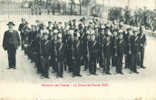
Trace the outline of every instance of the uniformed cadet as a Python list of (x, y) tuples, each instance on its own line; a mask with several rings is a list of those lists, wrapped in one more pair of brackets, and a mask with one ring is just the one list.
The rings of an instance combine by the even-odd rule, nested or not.
[(56, 54), (57, 65), (56, 68), (56, 73), (57, 77), (61, 77), (62, 79), (63, 75), (63, 70), (64, 56), (64, 46), (62, 42), (62, 34), (59, 33), (57, 36), (57, 40), (56, 49), (57, 54), (56, 52), (57, 56)]
[(131, 46), (130, 41), (130, 36), (131, 28), (129, 28), (128, 27), (127, 32), (124, 33), (124, 46), (125, 60), (125, 68), (130, 68), (130, 65), (131, 61), (130, 63), (131, 53), (131, 48), (130, 50)]
[(106, 39), (105, 52), (105, 61), (104, 72), (107, 74), (111, 74), (110, 71), (110, 63), (111, 57), (110, 59), (111, 55), (111, 49), (110, 51), (111, 47), (111, 40), (110, 42), (111, 38), (111, 35), (110, 30), (106, 29)]
[(51, 57), (49, 65), (50, 64), (52, 66), (53, 72), (56, 72), (57, 62), (57, 51), (56, 47), (57, 41), (58, 30), (56, 28), (55, 31), (54, 29), (52, 33), (54, 34), (51, 34), (50, 39), (50, 43), (49, 41), (50, 47), (50, 54), (49, 52), (50, 57)]
[(33, 57), (34, 59), (33, 60), (35, 63), (37, 69), (37, 73), (41, 74), (41, 66), (40, 57), (41, 43), (41, 35), (42, 37), (41, 33), (41, 29), (39, 25), (39, 23), (36, 27), (36, 35), (34, 40), (32, 44), (33, 50)]
[(72, 62), (72, 52), (71, 54), (72, 50), (72, 38), (74, 34), (74, 30), (69, 30), (69, 34), (67, 36), (66, 49), (66, 54), (67, 52), (66, 58), (67, 56), (66, 60), (67, 58), (68, 71), (71, 72), (72, 72), (72, 65), (73, 67)]
[(81, 38), (81, 45), (83, 49), (82, 52), (83, 59), (82, 64), (83, 64), (85, 68), (84, 67), (85, 72), (88, 68), (88, 59), (89, 61), (87, 54), (88, 56), (88, 41), (90, 38), (89, 33), (88, 35), (89, 31), (87, 31), (86, 27), (87, 29), (87, 26), (83, 26), (83, 29), (81, 35), (82, 33)]
[(112, 36), (111, 41), (112, 55), (112, 66), (117, 67), (117, 58), (118, 60), (117, 52), (118, 48), (117, 48), (118, 34), (118, 30), (116, 28), (113, 32), (113, 38)]
[(122, 68), (123, 64), (123, 60), (124, 50), (124, 45), (123, 32), (124, 31), (120, 30), (118, 35), (117, 46), (117, 60), (116, 64), (117, 62), (116, 67), (116, 72), (120, 74), (123, 74)]
[(28, 37), (29, 44), (28, 57), (30, 58), (31, 62), (34, 62), (35, 57), (34, 59), (34, 53), (33, 55), (34, 51), (34, 42), (36, 38), (37, 33), (36, 30), (36, 26), (35, 25), (31, 25), (31, 29)]
[(75, 30), (73, 39), (72, 44), (72, 59), (73, 69), (72, 67), (73, 73), (73, 77), (77, 76), (81, 77), (80, 73), (80, 69), (81, 63), (80, 64), (81, 55), (81, 51), (80, 53), (81, 49), (80, 51), (81, 47), (79, 39), (80, 35), (78, 31), (76, 31)]
[(102, 27), (99, 37), (98, 42), (98, 49), (99, 55), (98, 53), (99, 60), (99, 64), (101, 68), (104, 68), (105, 64), (105, 52), (106, 38), (105, 29), (106, 28)]
[(89, 73), (95, 75), (96, 75), (96, 66), (97, 62), (96, 64), (97, 56), (97, 52), (98, 54), (97, 49), (97, 42), (95, 40), (95, 35), (94, 31), (90, 31), (92, 32), (90, 35), (90, 40), (88, 41), (89, 53)]
[(67, 53), (64, 54), (64, 70), (67, 71), (67, 66), (68, 66), (67, 62), (67, 58), (68, 54), (67, 56), (68, 47), (67, 40), (68, 42), (69, 32), (69, 27), (67, 26), (65, 26), (63, 31), (62, 34), (62, 41), (64, 45), (65, 49), (64, 47), (65, 50), (63, 50)]
[(84, 48), (84, 53), (83, 51), (84, 55), (84, 57), (83, 55), (85, 69), (84, 69), (86, 72), (89, 67), (90, 56), (89, 51), (89, 42), (91, 39), (90, 32), (88, 30), (86, 33), (86, 38), (84, 40), (83, 48), (84, 46), (83, 50)]
[(21, 23), (18, 28), (18, 31), (20, 31), (21, 40), (22, 48), (23, 50), (24, 46), (23, 48), (24, 36), (24, 32), (25, 28), (24, 30), (26, 21), (23, 17), (21, 20)]
[(50, 58), (49, 51), (50, 53), (49, 49), (49, 45), (48, 34), (46, 33), (42, 33), (41, 41), (39, 42), (41, 42), (40, 45), (40, 55), (41, 69), (41, 75), (46, 78), (49, 78), (49, 71), (48, 73), (49, 69), (49, 56)]
[(25, 25), (23, 29), (24, 30), (23, 35), (23, 40), (22, 44), (23, 42), (22, 46), (25, 54), (29, 53), (28, 52), (28, 48), (29, 40), (30, 29), (28, 25), (28, 22), (25, 22)]
[(130, 63), (131, 61), (130, 65), (131, 63), (130, 70), (135, 73), (139, 73), (137, 70), (137, 51), (138, 53), (137, 48), (137, 44), (136, 39), (137, 41), (137, 37), (136, 30), (135, 32), (134, 30), (130, 32), (131, 37), (130, 38), (130, 46), (131, 44), (130, 49), (130, 56), (131, 54)]
[(144, 54), (146, 42), (146, 36), (144, 32), (145, 31), (144, 27), (140, 27), (139, 33), (138, 36), (140, 42), (139, 43), (139, 50), (140, 54), (139, 59), (140, 57), (140, 62), (139, 66), (144, 69), (145, 67), (143, 63), (144, 63)]

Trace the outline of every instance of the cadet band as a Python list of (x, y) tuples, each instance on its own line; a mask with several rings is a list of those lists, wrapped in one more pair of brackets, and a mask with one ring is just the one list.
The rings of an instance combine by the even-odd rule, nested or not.
[(113, 66), (116, 70), (116, 73), (120, 74), (124, 74), (123, 72), (123, 68), (129, 69), (131, 73), (139, 73), (137, 68), (145, 68), (143, 62), (144, 64), (144, 53), (146, 42), (145, 30), (143, 26), (136, 28), (130, 27), (126, 27), (122, 23), (113, 23), (109, 22), (105, 23), (99, 20), (94, 18), (90, 20), (86, 23), (86, 19), (82, 18), (79, 20), (74, 19), (66, 22), (56, 22), (49, 21), (47, 26), (38, 20), (36, 20), (36, 24), (30, 27), (26, 20), (22, 18), (22, 22), (19, 26), (19, 32), (20, 30), (22, 48), (31, 61), (31, 62), (35, 63), (35, 68), (36, 66), (37, 73), (46, 78), (49, 78), (49, 72), (50, 66), (53, 70), (53, 73), (56, 73), (56, 77), (63, 77), (64, 70), (72, 74), (73, 77), (81, 77), (81, 69), (82, 69), (92, 75), (97, 75), (97, 69), (102, 69), (102, 73), (111, 74), (110, 70)]

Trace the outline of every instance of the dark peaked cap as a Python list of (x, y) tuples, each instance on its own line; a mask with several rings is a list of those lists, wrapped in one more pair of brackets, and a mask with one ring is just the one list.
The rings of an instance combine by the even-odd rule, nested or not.
[(9, 21), (7, 25), (11, 25), (15, 26), (15, 24), (11, 21)]

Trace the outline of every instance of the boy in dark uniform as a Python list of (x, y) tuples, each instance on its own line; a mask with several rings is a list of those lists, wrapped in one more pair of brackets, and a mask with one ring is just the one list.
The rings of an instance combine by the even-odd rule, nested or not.
[(93, 32), (91, 35), (91, 39), (88, 43), (89, 49), (89, 57), (90, 55), (89, 62), (89, 73), (95, 75), (96, 75), (96, 67), (97, 53), (97, 48), (98, 50), (97, 46), (97, 42), (95, 40), (95, 35)]
[(21, 40), (22, 48), (23, 49), (24, 36), (25, 26), (26, 22), (24, 18), (22, 18), (21, 21), (21, 23), (18, 28), (18, 31), (20, 31)]
[(68, 35), (67, 36), (66, 49), (67, 57), (66, 55), (67, 59), (68, 71), (71, 72), (72, 72), (72, 65), (73, 67), (72, 62), (72, 52), (71, 54), (72, 50), (72, 39), (74, 32), (74, 30), (70, 30)]
[(83, 51), (84, 55), (83, 57), (84, 61), (85, 69), (84, 68), (85, 71), (88, 70), (89, 66), (90, 55), (89, 52), (89, 42), (91, 39), (90, 32), (88, 30), (86, 33), (86, 36), (83, 43), (85, 43), (83, 45), (84, 53)]
[(119, 34), (117, 42), (117, 59), (116, 72), (120, 74), (123, 74), (122, 69), (122, 65), (123, 65), (122, 61), (123, 61), (124, 47), (123, 33), (124, 32), (120, 31)]
[(110, 71), (110, 65), (111, 53), (111, 49), (110, 51), (111, 47), (111, 40), (110, 42), (111, 38), (111, 35), (110, 37), (111, 33), (108, 31), (106, 31), (106, 39), (105, 52), (105, 61), (104, 72), (107, 74), (111, 74)]
[(81, 45), (83, 49), (82, 53), (83, 57), (83, 62), (82, 62), (85, 67), (84, 70), (86, 71), (88, 68), (88, 60), (89, 60), (87, 56), (89, 52), (88, 51), (88, 41), (90, 37), (88, 34), (90, 32), (86, 31), (87, 29), (86, 28), (88, 27), (83, 27), (83, 35), (81, 35)]
[(48, 34), (46, 33), (41, 34), (44, 36), (41, 37), (40, 46), (40, 56), (41, 70), (41, 75), (46, 78), (49, 78), (49, 71), (48, 73), (49, 69), (49, 57), (50, 59), (49, 51), (50, 53), (49, 49), (49, 45)]
[(99, 64), (101, 68), (103, 68), (104, 71), (105, 61), (105, 49), (106, 41), (106, 37), (104, 29), (101, 31), (101, 33), (99, 39), (99, 47), (98, 45), (99, 49), (99, 58), (100, 56), (99, 60)]
[(36, 30), (36, 26), (35, 25), (31, 25), (31, 29), (28, 37), (28, 42), (29, 46), (28, 51), (28, 56), (31, 60), (32, 62), (34, 58), (33, 57), (33, 48), (35, 47), (32, 46), (37, 34)]
[(131, 34), (130, 40), (131, 46), (131, 57), (130, 62), (131, 60), (131, 65), (130, 70), (135, 73), (138, 73), (137, 68), (137, 55), (138, 51), (137, 47), (138, 49), (137, 45), (138, 47), (136, 40), (137, 40), (137, 36), (135, 31), (133, 31), (129, 34)]
[(130, 60), (131, 54), (131, 50), (130, 47), (131, 49), (130, 38), (130, 31), (132, 31), (131, 28), (128, 28), (126, 32), (124, 34), (124, 47), (125, 61), (125, 68), (130, 68)]
[(75, 32), (74, 34), (74, 38), (72, 44), (72, 57), (73, 69), (72, 67), (73, 71), (73, 77), (77, 76), (81, 77), (80, 72), (80, 65), (81, 67), (80, 58), (81, 58), (80, 49), (81, 49), (80, 44), (79, 38), (80, 36), (78, 32)]
[(23, 41), (22, 44), (23, 42), (22, 46), (25, 54), (28, 54), (28, 49), (29, 39), (30, 29), (27, 22), (26, 22), (24, 27), (23, 30), (24, 28), (23, 35)]
[(139, 49), (140, 55), (139, 59), (140, 57), (140, 62), (139, 66), (144, 69), (145, 67), (143, 63), (144, 61), (144, 54), (146, 42), (146, 35), (144, 33), (144, 27), (140, 27), (140, 33), (138, 34), (139, 42), (140, 40), (139, 45)]
[(42, 74), (41, 58), (41, 54), (40, 56), (41, 52), (41, 42), (43, 34), (43, 32), (41, 32), (43, 29), (43, 25), (39, 23), (38, 19), (36, 22), (37, 22), (36, 30), (36, 34), (37, 33), (35, 38), (32, 44), (34, 57), (35, 62), (37, 70), (37, 73)]
[(51, 58), (50, 61), (50, 63), (53, 69), (53, 72), (56, 72), (57, 62), (57, 48), (56, 50), (57, 38), (58, 31), (56, 28), (53, 32), (53, 34), (54, 35), (50, 36), (50, 48), (49, 46), (50, 50), (50, 53), (49, 54)]
[(118, 38), (117, 33), (118, 35), (118, 30), (116, 28), (113, 33), (113, 37), (112, 37), (111, 41), (112, 55), (112, 66), (117, 67), (117, 58), (118, 60), (117, 53), (117, 48), (118, 50), (117, 46), (117, 42)]
[(63, 70), (64, 56), (64, 46), (62, 42), (62, 34), (58, 34), (58, 37), (56, 46), (56, 50), (57, 54), (56, 52), (57, 56), (56, 54), (57, 66), (56, 67), (57, 77), (61, 77), (62, 79), (63, 75)]
[(103, 44), (104, 40), (103, 42), (104, 34), (104, 28), (100, 28), (99, 30), (100, 34), (98, 34), (97, 38), (98, 52), (97, 62), (98, 62), (100, 67), (102, 68), (103, 67), (102, 62), (103, 64), (104, 51), (103, 53), (104, 42)]

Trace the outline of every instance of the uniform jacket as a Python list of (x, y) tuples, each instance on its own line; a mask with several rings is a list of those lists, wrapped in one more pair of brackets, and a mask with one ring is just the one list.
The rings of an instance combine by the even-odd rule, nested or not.
[(131, 36), (130, 40), (131, 42), (131, 53), (135, 55), (135, 53), (136, 55), (138, 51), (138, 47), (137, 38), (135, 36)]
[(3, 46), (4, 50), (8, 50), (10, 46), (14, 47), (16, 50), (20, 44), (20, 39), (19, 35), (17, 31), (13, 30), (13, 32), (6, 31), (4, 34), (3, 42)]
[(57, 54), (56, 52), (57, 55), (56, 56), (58, 61), (60, 62), (64, 62), (64, 48), (65, 48), (63, 43), (61, 43), (57, 42), (56, 47)]
[(139, 34), (138, 38), (139, 40), (139, 49), (141, 49), (145, 47), (146, 40), (146, 36), (142, 34)]
[(107, 42), (105, 46), (105, 55), (106, 57), (110, 57), (112, 53), (110, 49), (111, 49), (111, 45), (110, 41), (107, 41)]
[(49, 49), (50, 45), (49, 47), (49, 41), (47, 40), (41, 40), (40, 43), (41, 41), (40, 46), (40, 52), (41, 56), (45, 57), (49, 57), (50, 56), (49, 53), (50, 47)]
[(25, 24), (21, 23), (19, 26), (18, 30), (21, 32), (23, 31)]
[(89, 41), (88, 44), (89, 50), (89, 54), (90, 60), (95, 60), (97, 56), (98, 51), (97, 53), (98, 48), (97, 43), (94, 41)]
[(75, 60), (79, 60), (81, 55), (80, 52), (80, 41), (79, 40), (75, 40), (73, 41), (72, 54), (72, 59)]
[(121, 57), (122, 55), (123, 57), (124, 51), (124, 41), (120, 39), (118, 39), (117, 44), (117, 55)]

